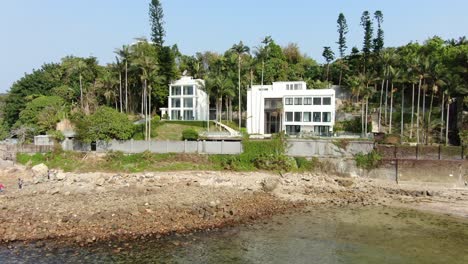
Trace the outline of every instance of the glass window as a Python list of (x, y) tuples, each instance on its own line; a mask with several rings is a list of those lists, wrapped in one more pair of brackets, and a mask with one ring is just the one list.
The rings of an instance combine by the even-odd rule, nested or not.
[(323, 105), (331, 105), (331, 97), (324, 97), (323, 100)]
[(286, 98), (285, 99), (285, 105), (293, 105), (293, 98), (288, 97)]
[(319, 112), (313, 112), (313, 122), (321, 122), (321, 113)]
[(184, 98), (184, 107), (188, 108), (192, 108), (193, 106), (193, 98)]
[(302, 105), (302, 98), (301, 97), (298, 97), (294, 98), (294, 105)]
[(311, 122), (311, 112), (304, 112), (303, 115), (303, 121), (306, 122)]
[(331, 112), (323, 112), (322, 115), (323, 115), (322, 122), (331, 122)]
[(181, 106), (181, 102), (180, 98), (172, 98), (172, 108), (179, 108)]
[(321, 97), (314, 97), (313, 100), (313, 104), (316, 105), (321, 105)]
[(286, 121), (288, 122), (292, 122), (293, 120), (293, 112), (286, 112)]
[(301, 120), (302, 112), (294, 112), (294, 121), (297, 122), (301, 122)]
[(171, 120), (179, 120), (180, 118), (180, 111), (178, 110), (172, 110), (171, 113)]
[(184, 116), (183, 120), (194, 120), (193, 111), (194, 110), (184, 110)]
[(179, 86), (173, 86), (172, 89), (172, 94), (170, 95), (181, 95), (181, 87)]
[(300, 85), (298, 84), (294, 84), (294, 90), (299, 90), (300, 89)]
[(194, 91), (193, 90), (193, 86), (184, 86), (183, 89), (184, 95), (193, 95)]
[(300, 133), (301, 127), (302, 126), (296, 125), (287, 125), (286, 128), (286, 133), (289, 135), (296, 135)]
[(290, 90), (290, 88), (289, 84), (286, 84), (286, 90)]
[(304, 105), (312, 105), (312, 98), (310, 97), (305, 97), (304, 100)]

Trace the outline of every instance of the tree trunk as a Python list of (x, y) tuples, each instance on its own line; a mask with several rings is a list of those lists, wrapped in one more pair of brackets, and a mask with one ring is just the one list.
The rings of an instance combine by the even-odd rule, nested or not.
[(382, 81), (380, 97), (379, 109), (378, 126), (378, 132), (381, 132), (381, 126), (382, 104), (383, 96), (383, 92), (385, 80), (384, 78)]
[[(426, 92), (427, 93), (426, 89), (423, 88), (422, 108), (422, 115), (423, 133), (423, 139), (425, 144), (425, 131), (424, 127), (427, 127), (426, 121), (425, 110)], [(424, 78), (423, 86), (424, 86), (426, 81)]]
[(122, 74), (123, 73), (119, 72), (119, 91), (120, 107), (120, 112), (123, 112), (122, 99)]
[(241, 127), (241, 87), (240, 74), (241, 60), (241, 56), (239, 53), (238, 62), (238, 91), (239, 101), (238, 118), (239, 130)]
[(368, 98), (366, 95), (365, 100), (366, 104), (365, 105), (365, 135), (367, 138), (368, 130)]
[(445, 142), (445, 146), (449, 145), (448, 144), (448, 140), (449, 124), (449, 116), (450, 108), (449, 110), (450, 104), (450, 96), (448, 96), (447, 105), (447, 110), (446, 125)]
[(232, 97), (229, 97), (229, 119), (232, 123), (233, 119), (233, 110), (232, 101)]
[(412, 83), (412, 97), (411, 114), (411, 120), (410, 135), (410, 139), (414, 138), (413, 137), (414, 118), (414, 105), (415, 89), (415, 85), (416, 84)]
[(417, 105), (417, 115), (416, 134), (417, 144), (419, 144), (420, 143), (419, 138), (419, 119), (420, 101), (420, 97), (421, 87), (422, 77), (420, 77), (419, 80), (418, 90)]
[(385, 104), (384, 113), (384, 124), (388, 124), (387, 118), (388, 102), (388, 89), (389, 81), (387, 78), (386, 82), (385, 97), (385, 102), (384, 106)]
[(151, 87), (149, 88), (148, 99), (149, 103), (148, 112), (148, 137), (150, 141), (151, 139), (151, 112), (152, 114), (151, 107)]
[(80, 97), (81, 109), (83, 110), (84, 105), (83, 104), (83, 94), (82, 81), (82, 77), (81, 72), (79, 76), (80, 92)]
[(430, 106), (428, 115), (428, 119), (426, 133), (426, 145), (428, 144), (429, 134), (429, 132), (431, 124), (431, 119), (433, 104), (434, 91), (432, 91), (431, 96)]
[(228, 97), (226, 97), (225, 100), (226, 116), (226, 121), (229, 121), (229, 104)]
[(342, 73), (342, 65), (340, 65), (340, 69), (339, 80), (339, 84), (338, 82), (339, 87), (341, 87)]
[(404, 90), (405, 86), (403, 84), (402, 88), (402, 92), (401, 107), (400, 116), (401, 114), (400, 132), (400, 143), (404, 142), (403, 141), (404, 131)]
[(392, 124), (393, 108), (393, 98), (394, 84), (392, 80), (390, 95), (390, 105), (389, 122), (389, 134), (392, 134)]
[(143, 99), (143, 112), (145, 120), (145, 141), (147, 141), (148, 128), (147, 117), (147, 107), (146, 102), (147, 104), (146, 97), (147, 93), (146, 80), (144, 80), (144, 84)]
[(365, 136), (363, 135), (364, 133), (364, 103), (362, 99), (361, 104), (361, 137)]
[(128, 112), (128, 76), (127, 61), (125, 63), (125, 101), (126, 99), (125, 103), (125, 107), (127, 114)]
[(441, 89), (442, 95), (442, 100), (441, 105), (442, 103), (441, 110), (441, 115), (440, 132), (440, 142), (444, 141), (443, 140), (443, 135), (444, 119), (444, 110), (445, 98), (445, 94)]
[(329, 65), (331, 64), (327, 63), (327, 67), (326, 78), (327, 84), (329, 80)]

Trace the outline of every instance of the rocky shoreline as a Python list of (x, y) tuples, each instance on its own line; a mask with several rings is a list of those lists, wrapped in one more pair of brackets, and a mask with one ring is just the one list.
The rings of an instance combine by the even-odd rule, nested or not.
[[(187, 233), (230, 226), (281, 213), (286, 213), (290, 210), (304, 205), (321, 206), (361, 206), (376, 205), (405, 206), (415, 208), (430, 208), (429, 204), (463, 205), (468, 203), (468, 192), (417, 185), (405, 186), (363, 178), (341, 178), (321, 173), (279, 174), (260, 172), (196, 171), (144, 173), (138, 174), (86, 173), (80, 174), (59, 172), (47, 175), (47, 167), (29, 169), (23, 166), (13, 165), (0, 169), (0, 182), (6, 183), (7, 189), (0, 196), (0, 242), (5, 243), (50, 240), (74, 243), (83, 246), (99, 242), (153, 237), (157, 238), (174, 233)], [(20, 190), (15, 186), (18, 176), (25, 180), (24, 188)], [(457, 216), (468, 217), (468, 212), (462, 210)]]

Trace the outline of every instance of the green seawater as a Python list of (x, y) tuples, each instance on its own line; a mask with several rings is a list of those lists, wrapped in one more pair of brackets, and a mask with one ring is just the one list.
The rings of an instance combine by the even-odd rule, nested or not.
[(451, 263), (468, 263), (468, 220), (410, 210), (385, 207), (362, 207), (358, 208), (309, 208), (304, 212), (276, 216), (272, 218), (234, 228), (228, 228), (214, 232), (206, 232), (185, 236), (173, 236), (157, 240), (114, 243), (110, 242), (85, 248), (61, 247), (50, 249), (46, 246), (16, 244), (10, 249), (0, 247), (0, 263), (325, 263)]

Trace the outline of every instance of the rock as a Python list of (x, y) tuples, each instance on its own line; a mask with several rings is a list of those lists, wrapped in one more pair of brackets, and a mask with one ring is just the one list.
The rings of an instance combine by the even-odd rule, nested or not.
[(49, 193), (52, 195), (58, 194), (60, 191), (58, 189), (54, 189)]
[(48, 173), (48, 167), (44, 164), (42, 163), (32, 167), (31, 170), (33, 172), (33, 176), (42, 178), (47, 177)]
[(262, 190), (266, 192), (270, 192), (274, 190), (277, 186), (279, 182), (278, 179), (274, 178), (264, 178), (260, 183), (262, 187)]
[(211, 207), (215, 207), (217, 205), (215, 201), (211, 201), (209, 205)]
[(62, 172), (59, 172), (55, 174), (55, 176), (56, 180), (61, 181), (65, 179), (66, 178), (66, 174)]
[(105, 182), (105, 179), (101, 177), (99, 178), (95, 181), (95, 184), (98, 186), (103, 186)]
[(341, 186), (345, 187), (349, 187), (353, 185), (354, 183), (355, 182), (351, 179), (346, 179), (342, 178), (344, 179), (335, 179), (336, 184), (337, 183)]

